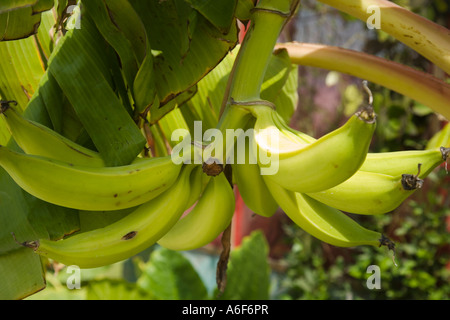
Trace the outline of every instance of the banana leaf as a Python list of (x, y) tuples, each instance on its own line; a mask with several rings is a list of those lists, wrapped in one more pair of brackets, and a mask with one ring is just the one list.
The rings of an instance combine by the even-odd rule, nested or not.
[[(224, 34), (212, 26), (209, 21), (188, 3), (182, 0), (170, 0), (161, 2), (157, 0), (130, 0), (129, 2), (141, 18), (145, 28), (153, 57), (153, 75), (156, 88), (158, 103), (154, 104), (153, 101), (148, 101), (144, 108), (150, 105), (150, 113), (155, 108), (161, 108), (181, 93), (193, 86), (217, 65), (236, 44), (237, 40), (237, 24), (233, 21), (229, 27), (229, 32)], [(146, 80), (151, 77), (141, 77)]]
[(91, 15), (100, 33), (115, 50), (120, 58), (122, 68), (126, 82), (130, 90), (132, 90), (134, 81), (139, 68), (147, 53), (147, 38), (145, 29), (138, 15), (127, 1), (111, 0), (107, 2), (103, 0), (91, 0), (83, 2), (87, 12)]
[(112, 49), (97, 30), (89, 16), (84, 16), (82, 28), (69, 30), (60, 41), (50, 57), (48, 69), (56, 80), (73, 107), (76, 113), (107, 165), (112, 166), (129, 164), (141, 151), (145, 144), (145, 139), (130, 114), (114, 90), (124, 80), (117, 77), (112, 77), (110, 70), (118, 68), (118, 63)]
[(41, 13), (52, 9), (54, 2), (53, 0), (23, 1), (24, 0), (16, 1), (12, 1), (4, 0), (0, 5), (0, 32), (1, 36), (0, 41), (14, 40), (26, 38), (37, 33), (41, 20)]
[(26, 7), (30, 7), (34, 5), (39, 1), (37, 0), (2, 0), (0, 3), (0, 13), (2, 13), (13, 10)]
[(232, 24), (233, 19), (235, 15), (236, 6), (238, 1), (222, 0), (187, 0), (188, 3), (199, 12), (212, 24), (219, 30), (226, 35), (230, 31), (230, 27)]
[(32, 10), (33, 14), (36, 14), (44, 12), (49, 10), (53, 8), (54, 4), (54, 0), (38, 0), (37, 3), (32, 6)]

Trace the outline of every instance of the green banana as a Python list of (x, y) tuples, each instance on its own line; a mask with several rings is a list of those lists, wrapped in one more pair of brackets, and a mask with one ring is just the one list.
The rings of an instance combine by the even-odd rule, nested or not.
[(342, 126), (312, 143), (305, 143), (303, 139), (296, 138), (294, 134), (286, 133), (284, 127), (277, 125), (280, 120), (276, 115), (276, 111), (266, 106), (259, 106), (249, 109), (256, 118), (254, 142), (258, 151), (258, 163), (262, 170), (268, 167), (265, 161), (261, 159), (261, 150), (270, 157), (270, 166), (275, 168), (275, 173), (270, 167), (267, 174), (267, 178), (290, 190), (298, 192), (316, 192), (330, 188), (346, 180), (356, 172), (365, 160), (376, 124), (372, 108), (366, 108), (356, 113)]
[(380, 233), (364, 228), (354, 220), (342, 212), (318, 201), (304, 194), (288, 190), (268, 179), (264, 176), (268, 187), (272, 194), (288, 217), (298, 226), (313, 236), (322, 241), (335, 246), (344, 247), (350, 247), (364, 245), (370, 245), (374, 246), (387, 245), (389, 249), (394, 249), (394, 244)]
[(450, 148), (439, 147), (441, 148), (437, 148), (426, 150), (418, 150), (396, 151), (391, 152), (369, 153), (365, 161), (359, 170), (378, 173), (394, 176), (398, 176), (404, 173), (408, 173), (416, 171), (418, 163), (422, 164), (421, 170), (424, 172), (423, 177), (427, 176), (427, 175), (444, 161), (446, 161), (449, 153), (450, 153)]
[(190, 176), (193, 166), (184, 166), (177, 181), (167, 190), (158, 197), (136, 208), (133, 212), (121, 219), (105, 227), (73, 235), (63, 240), (54, 241), (43, 239), (36, 241), (29, 241), (22, 244), (33, 249), (37, 253), (66, 265), (76, 265), (82, 268), (93, 268), (107, 265), (127, 259), (154, 244), (177, 222), (185, 210), (189, 197), (189, 192)]
[(275, 213), (279, 206), (278, 205), (267, 188), (261, 174), (259, 166), (256, 162), (253, 152), (250, 154), (251, 148), (249, 147), (245, 149), (245, 157), (243, 157), (235, 150), (237, 155), (232, 167), (233, 176), (239, 192), (245, 204), (250, 210), (259, 215), (266, 217), (270, 217)]
[[(382, 214), (393, 211), (404, 201), (413, 194), (416, 189), (421, 188), (423, 181), (438, 165), (447, 160), (450, 149), (446, 148), (441, 148), (440, 152), (437, 150), (431, 150), (421, 153), (423, 157), (415, 157), (417, 152), (413, 153), (412, 159), (401, 156), (395, 159), (401, 164), (403, 159), (405, 164), (404, 170), (412, 169), (411, 167), (415, 160), (424, 160), (423, 164), (415, 162), (419, 168), (419, 172), (415, 175), (409, 173), (401, 174), (401, 167), (395, 171), (388, 166), (393, 158), (387, 158), (386, 163), (382, 160), (381, 153), (378, 159), (379, 167), (378, 172), (360, 171), (356, 172), (352, 177), (340, 184), (332, 188), (314, 193), (307, 193), (310, 197), (340, 210), (352, 213), (373, 215), (376, 214)], [(394, 161), (394, 167), (399, 165)]]
[[(234, 193), (224, 173), (222, 173), (216, 176), (211, 177), (204, 191), (193, 209), (178, 221), (171, 230), (166, 233), (157, 243), (163, 247), (173, 250), (190, 250), (199, 248), (206, 245), (218, 237), (230, 224), (234, 213), (235, 205)], [(195, 183), (202, 184), (201, 180)]]
[[(365, 171), (379, 173), (396, 176), (408, 172), (414, 172), (417, 168), (417, 163), (423, 163), (422, 170), (429, 166), (433, 169), (441, 163), (443, 159), (446, 160), (450, 152), (450, 148), (434, 146), (434, 147), (429, 146), (424, 150), (413, 150), (371, 153), (373, 152), (368, 152), (365, 160), (359, 169), (359, 171)], [(278, 125), (283, 126), (285, 130), (284, 133), (291, 136), (294, 140), (298, 138), (302, 139), (306, 143), (312, 143), (318, 140), (300, 131), (295, 130), (286, 125), (286, 124), (277, 113)]]
[(180, 172), (181, 166), (173, 163), (170, 156), (144, 159), (130, 165), (115, 167), (104, 167), (98, 168), (79, 166), (38, 156), (29, 155), (16, 152), (4, 146), (0, 146), (0, 165), (4, 168), (20, 187), (37, 198), (58, 205), (76, 209), (96, 211), (117, 210), (137, 206), (154, 198), (170, 187), (176, 180)]
[(245, 204), (252, 212), (265, 217), (270, 217), (274, 215), (278, 208), (278, 203), (274, 200), (265, 183), (261, 175), (259, 165), (246, 163), (244, 164), (232, 164), (234, 178), (240, 194)]
[(197, 201), (200, 197), (208, 183), (211, 178), (211, 177), (205, 174), (204, 174), (203, 170), (201, 166), (196, 166), (193, 170), (192, 175), (191, 173), (190, 192), (190, 197), (187, 208), (191, 208)]
[(4, 118), (8, 128), (16, 142), (23, 151), (28, 154), (42, 156), (65, 162), (69, 162), (75, 165), (95, 167), (101, 167), (105, 166), (104, 162), (99, 153), (90, 149), (84, 147), (61, 135), (55, 131), (37, 122), (25, 118), (14, 108), (10, 105), (11, 101), (3, 101), (0, 108), (0, 113)]
[(430, 138), (425, 148), (426, 149), (433, 149), (442, 146), (449, 148), (450, 148), (450, 122), (447, 122), (443, 127)]

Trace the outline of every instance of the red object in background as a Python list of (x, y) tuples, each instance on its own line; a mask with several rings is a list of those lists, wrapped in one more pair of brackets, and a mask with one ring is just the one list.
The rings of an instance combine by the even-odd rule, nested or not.
[(236, 207), (232, 225), (232, 246), (237, 247), (242, 243), (242, 239), (256, 230), (260, 230), (264, 234), (269, 246), (269, 257), (274, 259), (281, 258), (290, 248), (283, 242), (284, 235), (283, 224), (287, 222), (287, 217), (280, 209), (272, 217), (264, 217), (256, 214), (247, 207), (239, 193), (237, 186), (235, 186)]

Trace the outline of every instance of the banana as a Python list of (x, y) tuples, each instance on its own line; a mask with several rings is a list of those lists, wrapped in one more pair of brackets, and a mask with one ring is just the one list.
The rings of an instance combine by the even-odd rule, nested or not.
[[(365, 160), (376, 125), (375, 115), (372, 108), (365, 108), (353, 115), (344, 125), (311, 143), (306, 143), (295, 135), (288, 132), (282, 127), (277, 125), (280, 120), (276, 115), (276, 111), (266, 106), (257, 106), (250, 109), (256, 119), (254, 129), (255, 133), (254, 140), (257, 146), (253, 148), (258, 150), (258, 163), (262, 170), (267, 169), (267, 178), (287, 189), (298, 192), (316, 192), (330, 188), (343, 182), (355, 173)], [(269, 161), (262, 158), (261, 154), (270, 157)], [(270, 163), (269, 169), (266, 164)]]
[(189, 197), (190, 176), (193, 166), (184, 166), (177, 181), (167, 190), (158, 197), (136, 208), (133, 212), (121, 219), (105, 227), (73, 235), (65, 239), (54, 241), (43, 239), (22, 243), (22, 245), (31, 248), (40, 255), (54, 260), (66, 265), (76, 265), (82, 268), (93, 268), (108, 265), (129, 258), (156, 243), (179, 219), (186, 207)]
[(450, 122), (447, 122), (442, 128), (431, 137), (426, 146), (425, 149), (433, 149), (442, 146), (449, 148), (450, 148)]
[(308, 196), (337, 209), (351, 213), (371, 215), (382, 214), (390, 212), (395, 209), (418, 189), (422, 187), (423, 180), (432, 170), (429, 169), (421, 173), (419, 163), (419, 171), (416, 175), (408, 174), (404, 174), (396, 176), (372, 172), (360, 171), (344, 182), (330, 189), (314, 193), (308, 193)]
[(422, 177), (426, 176), (444, 161), (446, 161), (450, 152), (450, 148), (439, 147), (441, 148), (437, 148), (426, 150), (418, 150), (396, 151), (390, 152), (370, 153), (369, 152), (365, 161), (359, 170), (384, 174), (394, 176), (398, 176), (404, 173), (413, 172), (417, 169), (418, 162), (422, 164), (421, 170), (423, 171)]
[[(359, 171), (367, 171), (395, 176), (400, 175), (406, 172), (414, 172), (417, 168), (418, 163), (422, 163), (422, 171), (425, 167), (425, 172), (431, 169), (432, 170), (442, 162), (442, 160), (446, 161), (450, 152), (450, 148), (438, 147), (437, 143), (429, 144), (425, 150), (412, 150), (372, 153), (374, 152), (368, 152), (365, 160), (359, 169)], [(299, 138), (306, 143), (312, 143), (318, 140), (300, 131), (290, 128), (282, 119), (279, 114), (275, 113), (277, 115), (278, 125), (283, 126), (285, 135), (288, 136), (290, 135), (294, 140)], [(440, 139), (441, 142), (446, 141), (445, 139)], [(446, 129), (442, 129), (445, 130), (450, 131)]]
[(259, 165), (246, 163), (244, 164), (232, 164), (234, 178), (240, 194), (245, 204), (252, 212), (265, 217), (269, 217), (273, 216), (279, 207), (277, 203), (273, 198), (266, 185), (261, 175)]
[[(250, 210), (259, 215), (266, 217), (270, 217), (275, 213), (278, 208), (278, 204), (273, 198), (266, 186), (261, 174), (259, 166), (256, 162), (255, 156), (250, 147), (240, 148), (236, 144), (235, 151), (236, 156), (232, 165), (232, 170), (234, 181), (245, 204)], [(241, 154), (244, 150), (246, 154)], [(247, 126), (246, 129), (247, 129), (252, 126)]]
[[(235, 205), (234, 193), (225, 175), (222, 173), (216, 176), (211, 177), (203, 193), (193, 209), (178, 221), (171, 230), (166, 233), (157, 243), (163, 247), (173, 250), (191, 250), (203, 247), (218, 237), (230, 224), (234, 213)], [(199, 181), (195, 183), (203, 183)]]
[(394, 250), (394, 244), (381, 233), (364, 228), (354, 220), (342, 212), (318, 201), (304, 194), (288, 190), (264, 176), (269, 189), (281, 208), (294, 223), (308, 233), (320, 240), (329, 244), (340, 247), (349, 247), (365, 245), (379, 246), (386, 245), (390, 249)]
[(190, 197), (187, 208), (191, 208), (197, 201), (200, 197), (208, 183), (211, 178), (211, 177), (205, 174), (204, 174), (203, 170), (201, 166), (196, 166), (193, 170), (192, 175), (191, 173), (190, 190)]
[(174, 164), (170, 156), (144, 159), (130, 165), (115, 167), (104, 167), (98, 168), (79, 166), (38, 156), (29, 155), (16, 152), (4, 146), (0, 146), (0, 165), (4, 168), (20, 187), (37, 198), (58, 205), (81, 210), (93, 211), (116, 210), (137, 206), (156, 197), (169, 188), (176, 181), (181, 169), (181, 165)]
[(101, 167), (105, 166), (104, 162), (99, 153), (90, 149), (84, 147), (61, 135), (55, 131), (37, 122), (25, 118), (14, 108), (10, 105), (14, 101), (2, 101), (0, 111), (4, 118), (8, 128), (17, 144), (25, 153), (35, 155), (42, 156), (65, 162), (69, 162), (75, 165), (97, 167)]

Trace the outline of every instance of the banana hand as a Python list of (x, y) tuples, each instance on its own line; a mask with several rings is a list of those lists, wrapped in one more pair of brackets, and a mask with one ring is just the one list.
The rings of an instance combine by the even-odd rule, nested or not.
[(97, 167), (104, 167), (104, 162), (99, 153), (84, 147), (70, 140), (51, 129), (41, 124), (25, 118), (11, 106), (7, 103), (3, 103), (0, 108), (0, 114), (2, 114), (6, 122), (8, 128), (16, 142), (23, 151), (28, 154), (41, 156), (65, 162), (69, 162), (75, 165)]
[[(393, 158), (387, 158), (383, 160), (387, 154), (381, 154), (374, 163), (378, 163), (378, 167), (373, 166), (369, 169), (379, 172), (358, 171), (351, 177), (342, 183), (332, 188), (315, 193), (308, 193), (309, 196), (332, 207), (351, 213), (372, 215), (388, 213), (395, 209), (418, 189), (422, 186), (423, 181), (438, 165), (447, 160), (449, 149), (442, 148), (440, 152), (436, 150), (414, 152), (408, 157), (409, 152), (401, 153)], [(404, 163), (404, 170), (412, 169), (413, 159), (425, 160), (424, 164), (419, 165), (419, 171), (417, 175), (409, 174), (402, 174), (401, 164)], [(414, 170), (417, 170), (418, 165), (416, 161)], [(406, 158), (402, 157), (405, 153)]]
[(20, 187), (37, 198), (58, 205), (76, 209), (91, 211), (100, 211), (117, 210), (136, 206), (155, 198), (170, 187), (176, 180), (180, 172), (181, 166), (173, 163), (170, 156), (155, 158), (143, 159), (127, 166), (94, 168), (74, 165), (42, 157), (23, 154), (11, 150), (4, 146), (0, 146), (0, 165), (4, 168)]
[(394, 249), (394, 244), (380, 233), (364, 228), (354, 220), (340, 211), (315, 200), (304, 194), (290, 191), (278, 185), (265, 177), (268, 187), (272, 194), (288, 217), (298, 226), (316, 238), (329, 244), (341, 247), (350, 247), (364, 245), (370, 245), (374, 246), (387, 245), (390, 249)]
[(173, 227), (185, 210), (189, 197), (190, 176), (193, 166), (187, 166), (182, 169), (179, 179), (166, 191), (156, 198), (138, 207), (133, 212), (121, 219), (103, 228), (97, 229), (74, 235), (62, 240), (56, 241), (45, 240), (33, 241), (23, 244), (34, 249), (36, 253), (67, 265), (76, 265), (82, 268), (93, 268), (107, 265), (127, 259), (152, 245)]
[(375, 127), (375, 117), (371, 109), (361, 111), (351, 117), (346, 124), (317, 140), (309, 144), (289, 132), (285, 133), (284, 127), (277, 124), (281, 120), (277, 116), (275, 111), (267, 107), (258, 106), (251, 109), (256, 118), (254, 142), (259, 153), (258, 162), (262, 170), (268, 166), (260, 159), (261, 149), (264, 154), (270, 155), (270, 166), (279, 169), (276, 173), (270, 172), (266, 175), (267, 179), (272, 181), (290, 190), (298, 192), (315, 192), (327, 189), (343, 182), (355, 173), (365, 160)]
[[(158, 240), (158, 244), (166, 248), (173, 250), (190, 250), (199, 248), (209, 243), (215, 239), (228, 227), (231, 222), (234, 213), (235, 205), (234, 193), (228, 181), (223, 173), (215, 177), (211, 177), (203, 193), (193, 209), (185, 216), (180, 219), (171, 230)], [(201, 180), (195, 183), (202, 184)]]
[[(424, 173), (431, 169), (432, 170), (443, 161), (446, 161), (450, 152), (450, 146), (444, 147), (438, 147), (441, 145), (448, 145), (447, 136), (450, 131), (450, 124), (433, 137), (434, 142), (428, 144), (425, 150), (413, 150), (373, 153), (369, 152), (359, 170), (385, 174), (395, 176), (403, 174), (405, 172), (414, 172), (417, 168), (418, 163), (422, 163), (422, 172)], [(285, 135), (290, 135), (293, 140), (299, 139), (309, 144), (318, 140), (300, 131), (295, 130), (286, 125), (277, 113), (278, 119), (278, 125), (283, 126)], [(439, 140), (442, 144), (438, 145)]]

